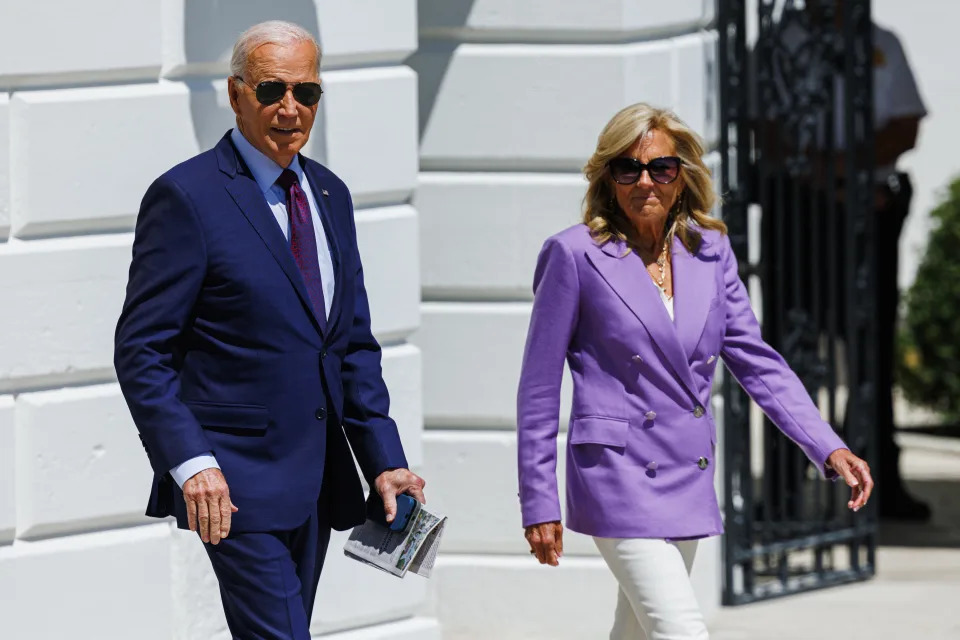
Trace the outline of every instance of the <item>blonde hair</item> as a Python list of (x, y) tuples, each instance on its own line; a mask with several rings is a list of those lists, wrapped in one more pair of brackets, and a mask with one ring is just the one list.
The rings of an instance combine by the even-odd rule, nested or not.
[(628, 149), (641, 137), (654, 129), (669, 136), (675, 146), (676, 154), (682, 160), (680, 175), (684, 182), (684, 188), (677, 204), (667, 220), (673, 220), (666, 234), (670, 241), (675, 234), (691, 254), (697, 253), (702, 239), (701, 229), (711, 229), (726, 233), (726, 224), (709, 215), (717, 201), (710, 172), (702, 158), (705, 151), (702, 139), (670, 110), (656, 108), (644, 103), (638, 103), (623, 109), (612, 118), (600, 133), (596, 150), (584, 167), (583, 172), (589, 183), (583, 203), (583, 222), (588, 226), (595, 241), (601, 245), (616, 239), (632, 247), (630, 239), (634, 233), (632, 225), (617, 205), (608, 163)]

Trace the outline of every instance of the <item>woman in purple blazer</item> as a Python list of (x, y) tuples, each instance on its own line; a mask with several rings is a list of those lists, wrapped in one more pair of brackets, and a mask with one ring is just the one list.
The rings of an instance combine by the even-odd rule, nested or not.
[(867, 463), (850, 452), (821, 415), (797, 377), (763, 339), (722, 222), (708, 216), (716, 199), (701, 139), (671, 112), (637, 103), (616, 114), (599, 136), (597, 149), (583, 171), (589, 181), (583, 223), (547, 239), (539, 256), (534, 281), (535, 297), (518, 392), (518, 460), (523, 523), (531, 551), (541, 563), (557, 565), (563, 551), (556, 469), (561, 377), (567, 361), (575, 387), (568, 438), (566, 481), (566, 524), (572, 530), (592, 536), (621, 587), (611, 638), (703, 640), (708, 634), (688, 577), (698, 538), (721, 534), (722, 522), (714, 488), (716, 426), (709, 410), (712, 384), (719, 357), (755, 401), (826, 477), (842, 476), (853, 489), (849, 509), (858, 510), (868, 501), (873, 485)]

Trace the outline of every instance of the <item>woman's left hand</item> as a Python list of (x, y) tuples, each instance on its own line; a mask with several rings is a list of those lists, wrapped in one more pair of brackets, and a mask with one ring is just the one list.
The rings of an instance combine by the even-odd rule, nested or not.
[(827, 465), (838, 473), (852, 489), (851, 499), (847, 506), (855, 512), (866, 505), (874, 486), (868, 463), (855, 455), (849, 449), (837, 449), (831, 453), (827, 460)]

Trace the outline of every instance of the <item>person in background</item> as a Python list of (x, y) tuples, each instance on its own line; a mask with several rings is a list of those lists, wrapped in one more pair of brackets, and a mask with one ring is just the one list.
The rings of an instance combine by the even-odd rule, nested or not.
[(556, 470), (561, 382), (565, 361), (573, 376), (573, 400), (567, 444), (566, 526), (591, 537), (618, 582), (619, 592), (611, 639), (703, 640), (709, 636), (689, 577), (699, 539), (723, 532), (714, 483), (716, 427), (709, 409), (713, 380), (720, 358), (753, 399), (826, 477), (842, 477), (853, 490), (847, 506), (856, 512), (866, 504), (874, 486), (867, 463), (852, 453), (821, 416), (806, 390), (778, 353), (764, 342), (723, 223), (708, 216), (716, 198), (700, 137), (671, 112), (637, 103), (618, 112), (601, 132), (595, 152), (583, 169), (588, 183), (583, 222), (545, 240), (534, 275), (534, 300), (518, 389), (518, 464), (522, 522), (530, 550), (541, 564), (558, 565), (564, 549)]

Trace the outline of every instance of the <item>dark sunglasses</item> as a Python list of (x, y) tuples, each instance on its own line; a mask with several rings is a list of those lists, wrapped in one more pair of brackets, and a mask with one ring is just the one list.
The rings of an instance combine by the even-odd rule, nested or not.
[[(292, 88), (293, 96), (298, 103), (309, 107), (317, 104), (323, 93), (320, 83), (312, 82), (286, 83), (281, 81), (262, 81), (254, 88), (257, 100), (265, 106), (273, 104), (283, 99), (288, 87)], [(239, 76), (235, 76), (242, 84), (248, 84)]]
[(679, 157), (668, 156), (656, 158), (645, 164), (633, 158), (623, 157), (615, 158), (609, 161), (608, 166), (614, 181), (622, 185), (630, 185), (636, 183), (640, 178), (644, 170), (647, 170), (652, 180), (661, 184), (668, 184), (677, 179), (682, 161)]

